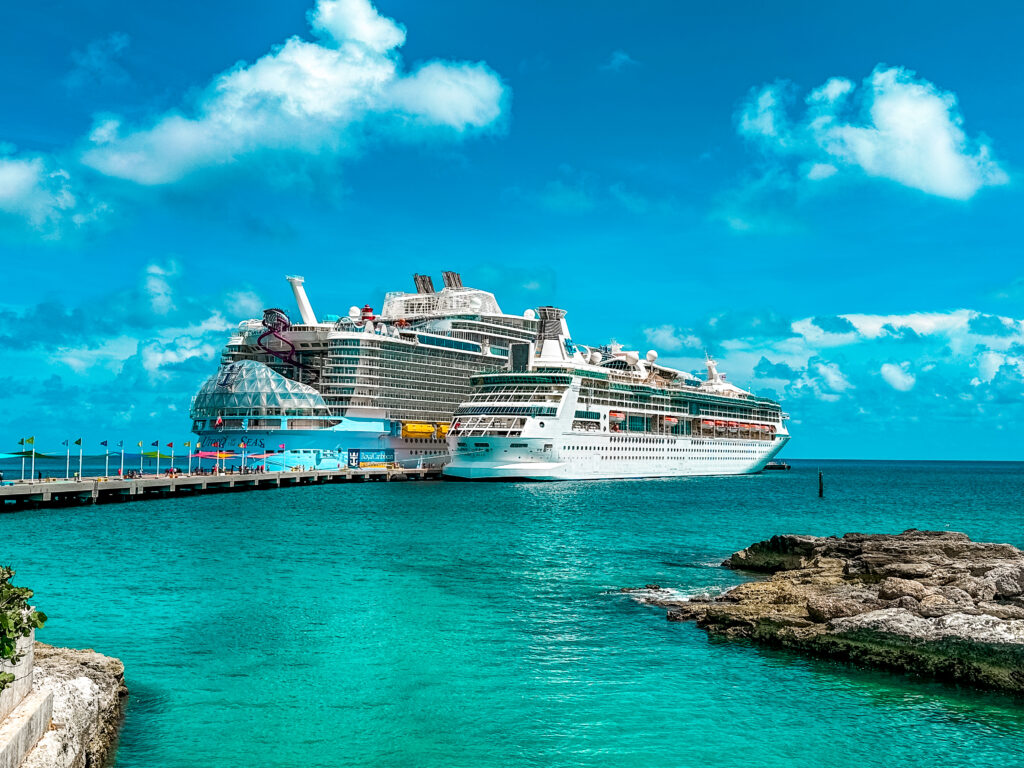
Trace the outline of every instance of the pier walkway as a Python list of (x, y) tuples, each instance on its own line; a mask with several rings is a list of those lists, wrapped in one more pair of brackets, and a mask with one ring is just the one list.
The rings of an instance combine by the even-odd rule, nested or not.
[(424, 468), (378, 468), (290, 471), (241, 474), (236, 473), (164, 476), (147, 476), (131, 479), (112, 477), (75, 480), (54, 479), (39, 481), (16, 481), (0, 486), (0, 512), (7, 512), (22, 508), (69, 506), (99, 503), (137, 501), (207, 493), (241, 491), (351, 482), (440, 479), (442, 470), (437, 467)]

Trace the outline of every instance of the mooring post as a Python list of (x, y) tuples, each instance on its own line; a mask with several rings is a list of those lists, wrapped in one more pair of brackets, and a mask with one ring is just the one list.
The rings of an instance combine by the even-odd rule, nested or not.
[(818, 492), (819, 498), (823, 498), (824, 487), (823, 484), (823, 474), (820, 469), (818, 475), (819, 485), (819, 489), (818, 487), (819, 493)]

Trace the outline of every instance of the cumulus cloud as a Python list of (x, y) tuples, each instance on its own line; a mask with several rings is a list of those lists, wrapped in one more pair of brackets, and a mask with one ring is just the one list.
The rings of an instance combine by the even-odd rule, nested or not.
[(647, 341), (662, 350), (672, 352), (684, 349), (698, 349), (702, 346), (700, 339), (692, 333), (681, 331), (672, 325), (667, 324), (656, 327), (644, 329), (644, 333)]
[(369, 135), (412, 140), (437, 131), (454, 138), (495, 127), (506, 102), (506, 90), (497, 75), (483, 63), (432, 61), (406, 72), (397, 49), (405, 42), (405, 28), (381, 14), (366, 0), (319, 0), (308, 16), (316, 42), (293, 36), (250, 65), (241, 63), (215, 77), (189, 106), (163, 114), (147, 125), (125, 126), (119, 117), (107, 115), (98, 118), (81, 161), (105, 174), (149, 185), (175, 183), (198, 169), (231, 165), (264, 152), (286, 152), (317, 156), (355, 152)]
[(67, 225), (77, 227), (96, 219), (104, 211), (104, 206), (97, 206), (74, 190), (69, 172), (43, 156), (23, 155), (0, 155), (0, 214), (6, 214), (24, 220), (32, 227), (49, 237), (59, 237)]
[(916, 376), (908, 371), (909, 363), (904, 362), (900, 364), (888, 363), (883, 364), (880, 369), (881, 376), (890, 386), (899, 391), (906, 392), (912, 389), (916, 382)]
[(993, 159), (991, 147), (984, 138), (967, 136), (956, 96), (904, 68), (879, 66), (859, 87), (845, 78), (832, 78), (805, 97), (802, 114), (793, 109), (794, 87), (781, 82), (757, 89), (742, 106), (737, 119), (740, 134), (756, 142), (770, 156), (791, 160), (804, 169), (802, 176), (811, 181), (822, 181), (844, 173), (858, 173), (869, 177), (884, 178), (932, 195), (959, 200), (969, 199), (983, 187), (1006, 184), (1009, 179), (1003, 168)]

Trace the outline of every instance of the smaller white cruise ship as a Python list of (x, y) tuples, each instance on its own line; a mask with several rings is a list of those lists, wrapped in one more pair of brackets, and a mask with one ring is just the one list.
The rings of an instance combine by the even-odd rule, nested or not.
[(471, 397), (456, 410), (447, 437), (451, 459), (443, 471), (447, 477), (472, 480), (562, 480), (746, 474), (760, 472), (789, 440), (785, 414), (777, 402), (757, 396), (726, 381), (713, 360), (708, 359), (706, 379), (658, 364), (654, 350), (644, 357), (616, 346), (593, 348), (575, 344), (570, 337), (563, 309), (540, 307), (540, 329), (536, 342), (512, 344), (507, 369), (471, 376)]

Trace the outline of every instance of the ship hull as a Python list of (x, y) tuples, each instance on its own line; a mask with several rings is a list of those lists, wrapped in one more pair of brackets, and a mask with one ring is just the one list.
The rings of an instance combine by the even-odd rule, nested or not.
[(453, 458), (444, 468), (445, 478), (460, 480), (546, 481), (743, 475), (757, 473), (784, 448), (789, 436), (781, 435), (772, 440), (755, 440), (667, 438), (636, 447), (615, 445), (608, 437), (596, 436), (588, 440), (572, 436), (558, 445), (549, 439), (495, 438), (477, 442), (469, 449), (453, 446)]
[[(400, 425), (386, 420), (345, 419), (337, 427), (328, 429), (281, 430), (239, 429), (214, 429), (195, 432), (204, 451), (227, 450), (234, 454), (233, 461), (241, 461), (244, 453), (248, 464), (261, 463), (258, 459), (248, 460), (249, 456), (267, 454), (295, 453), (309, 450), (334, 452), (344, 457), (351, 450), (373, 451), (392, 449), (395, 453), (394, 463), (398, 466), (413, 468), (442, 466), (449, 458), (445, 441), (441, 438), (423, 437), (411, 438), (400, 436)], [(275, 464), (275, 457), (268, 457), (262, 463)]]

